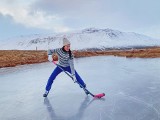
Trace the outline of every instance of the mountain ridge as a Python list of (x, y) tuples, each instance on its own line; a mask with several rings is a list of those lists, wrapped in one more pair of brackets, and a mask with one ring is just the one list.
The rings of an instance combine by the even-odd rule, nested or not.
[(71, 49), (77, 50), (94, 49), (98, 49), (115, 48), (131, 47), (146, 46), (159, 46), (160, 44), (160, 40), (155, 39), (148, 36), (132, 32), (123, 32), (118, 30), (114, 30), (109, 28), (103, 29), (91, 28), (87, 28), (80, 31), (71, 32), (65, 33), (60, 33), (56, 34), (56, 33), (51, 34), (47, 34), (41, 35), (43, 34), (37, 34), (26, 36), (22, 36), (18, 38), (13, 38), (16, 40), (10, 40), (10, 42), (4, 42), (3, 45), (0, 46), (2, 50), (6, 49), (11, 50), (11, 49), (24, 50), (33, 50), (37, 49), (42, 50), (46, 50), (48, 49), (62, 47), (62, 40), (64, 36), (68, 38), (70, 40), (71, 44)]

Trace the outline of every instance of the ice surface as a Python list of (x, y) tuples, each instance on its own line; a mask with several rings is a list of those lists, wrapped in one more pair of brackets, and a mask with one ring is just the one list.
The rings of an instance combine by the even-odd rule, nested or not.
[(62, 72), (56, 79), (49, 94), (48, 98), (44, 99), (42, 96), (44, 92), (45, 86), (48, 78), (52, 71), (55, 67), (53, 63), (45, 63), (30, 65), (26, 65), (20, 66), (13, 68), (6, 68), (0, 69), (0, 120), (160, 120), (160, 59), (140, 59), (138, 58), (134, 59), (130, 59), (118, 57), (91, 57), (87, 58), (81, 58), (75, 60), (75, 67), (78, 72), (87, 84), (87, 88), (92, 92), (96, 94), (104, 92), (107, 95), (102, 99), (94, 99), (90, 96), (86, 97), (85, 93), (83, 91), (77, 84), (73, 83), (69, 77)]

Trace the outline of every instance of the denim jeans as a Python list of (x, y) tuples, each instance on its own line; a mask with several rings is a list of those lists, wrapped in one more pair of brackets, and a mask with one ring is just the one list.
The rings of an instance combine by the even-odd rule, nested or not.
[[(53, 83), (53, 82), (58, 74), (62, 72), (62, 70), (57, 66), (52, 73), (49, 78), (46, 86), (46, 90), (49, 91), (50, 91), (51, 87)], [(75, 70), (75, 76), (78, 82), (84, 87), (86, 87), (86, 85), (82, 79), (81, 78)], [(63, 70), (68, 72), (71, 73), (71, 71), (70, 66), (66, 67), (62, 67), (61, 65), (61, 67)]]

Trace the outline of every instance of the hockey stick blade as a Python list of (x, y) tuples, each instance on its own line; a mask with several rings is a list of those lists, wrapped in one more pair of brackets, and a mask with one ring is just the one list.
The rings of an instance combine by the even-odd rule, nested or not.
[(105, 96), (105, 93), (101, 93), (101, 94), (94, 95), (94, 98), (101, 98)]

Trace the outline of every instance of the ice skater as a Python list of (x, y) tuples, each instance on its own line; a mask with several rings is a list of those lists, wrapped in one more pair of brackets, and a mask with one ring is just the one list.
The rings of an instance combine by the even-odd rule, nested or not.
[(72, 53), (70, 49), (70, 42), (67, 38), (63, 38), (63, 47), (61, 48), (53, 49), (49, 49), (48, 52), (48, 59), (51, 63), (53, 61), (52, 54), (56, 53), (58, 56), (58, 65), (62, 68), (61, 70), (58, 66), (56, 67), (52, 73), (49, 78), (45, 89), (46, 89), (45, 94), (44, 92), (43, 97), (47, 97), (52, 85), (52, 84), (54, 81), (57, 75), (62, 72), (62, 70), (63, 68), (63, 70), (69, 72), (72, 76), (75, 83), (76, 81), (80, 83), (85, 89), (86, 87), (86, 85), (82, 79), (79, 75), (74, 69), (73, 62), (70, 61), (73, 61), (73, 57), (74, 58)]

